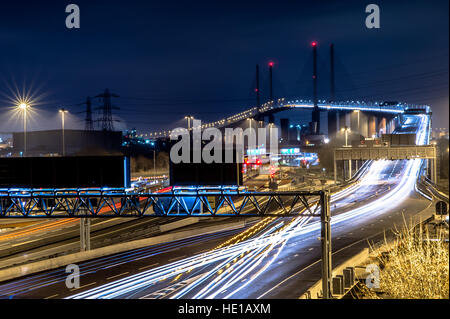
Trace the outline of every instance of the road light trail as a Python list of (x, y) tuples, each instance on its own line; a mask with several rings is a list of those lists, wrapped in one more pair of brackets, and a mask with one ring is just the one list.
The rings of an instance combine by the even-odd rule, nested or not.
[[(353, 218), (362, 214), (366, 214), (374, 211), (383, 212), (380, 208), (384, 206), (398, 202), (404, 197), (406, 193), (412, 191), (417, 175), (413, 173), (419, 171), (420, 160), (415, 160), (408, 163), (404, 177), (399, 185), (386, 195), (362, 209), (353, 210), (349, 212), (338, 215), (332, 219), (332, 225)], [(294, 234), (298, 235), (298, 228), (301, 234), (320, 229), (320, 224), (317, 222), (310, 225), (306, 228), (301, 227), (305, 224), (299, 224), (298, 227), (293, 227), (287, 231), (288, 235), (281, 240), (278, 238), (274, 238), (274, 242), (271, 243), (268, 249), (264, 251), (264, 255), (258, 258), (254, 257), (261, 254), (259, 251), (252, 255), (247, 255), (246, 265), (252, 263), (250, 267), (243, 272), (239, 273), (242, 266), (235, 267), (235, 273), (234, 278), (241, 279), (260, 264), (263, 258), (267, 257), (270, 251), (280, 244), (278, 252), (257, 272), (247, 281), (242, 285), (224, 297), (223, 298), (229, 298), (242, 289), (255, 279), (260, 274), (271, 265), (287, 242)], [(200, 291), (192, 298), (214, 298), (231, 286), (237, 281), (232, 279), (232, 275), (219, 277)], [(366, 175), (362, 179), (361, 185), (365, 185), (369, 184), (380, 175), (380, 173), (386, 165), (386, 161), (377, 161)], [(182, 297), (187, 292), (206, 278), (201, 278), (189, 286), (170, 298)], [(350, 191), (346, 191), (336, 197), (338, 200)], [(207, 295), (208, 292), (212, 292), (213, 288), (217, 288), (215, 292)], [(418, 144), (422, 142), (419, 135)], [(294, 230), (290, 235), (290, 230)], [(230, 273), (230, 269), (225, 271)]]
[[(146, 247), (97, 259), (79, 264), (80, 268), (80, 277), (96, 272), (102, 269), (110, 268), (120, 264), (136, 261), (154, 256), (162, 254), (194, 244), (210, 240), (218, 239), (239, 233), (240, 229), (230, 230), (212, 234), (208, 234), (161, 244)], [(60, 282), (65, 282), (67, 275), (64, 270), (60, 269), (35, 275), (4, 284), (0, 286), (0, 296), (5, 296), (12, 297), (25, 291), (29, 291)]]
[[(230, 298), (253, 281), (270, 266), (279, 255), (289, 239), (317, 230), (321, 226), (316, 222), (306, 224), (306, 217), (297, 217), (284, 227), (280, 221), (269, 229), (256, 237), (228, 246), (190, 257), (141, 273), (74, 295), (68, 298), (116, 298), (149, 286), (163, 280), (180, 276), (205, 267), (212, 267), (200, 276), (196, 274), (196, 278), (170, 298), (181, 298), (192, 292), (196, 287), (201, 287), (200, 291), (196, 292), (192, 298), (214, 298), (239, 282), (243, 278), (249, 276), (252, 271), (251, 279), (230, 291), (223, 298)], [(405, 196), (412, 192), (419, 173), (422, 160), (415, 159), (407, 162), (397, 186), (376, 200), (359, 208), (332, 217), (331, 223), (336, 224), (362, 216), (384, 213), (400, 203)], [(375, 161), (371, 166), (367, 174), (362, 177), (361, 183), (334, 196), (333, 201), (338, 201), (357, 189), (371, 184), (379, 179), (382, 171), (388, 165), (388, 161)], [(426, 117), (419, 115), (419, 119), (416, 144), (421, 145), (426, 144), (428, 138), (427, 129), (429, 124)], [(213, 280), (211, 274), (215, 274), (215, 278)], [(206, 286), (200, 286), (206, 282)], [(258, 266), (262, 266), (257, 271)], [(235, 261), (238, 257), (239, 262)]]

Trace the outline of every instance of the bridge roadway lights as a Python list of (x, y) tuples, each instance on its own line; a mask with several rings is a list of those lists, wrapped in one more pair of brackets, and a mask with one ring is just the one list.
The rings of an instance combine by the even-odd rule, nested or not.
[[(346, 101), (348, 102), (336, 103), (318, 103), (318, 107), (322, 110), (327, 111), (337, 110), (342, 115), (346, 112), (348, 113), (357, 110), (361, 111), (360, 124), (362, 136), (370, 136), (375, 133), (368, 134), (369, 114), (380, 113), (380, 112), (387, 116), (390, 114), (396, 118), (395, 126), (403, 122), (402, 117), (402, 113), (412, 105), (401, 104), (403, 105), (387, 106), (382, 108), (377, 104), (366, 103), (358, 104)], [(314, 105), (310, 100), (298, 100), (294, 99), (289, 101), (284, 98), (280, 98), (275, 101), (271, 101), (265, 104), (260, 108), (256, 109), (256, 108), (249, 109), (245, 112), (254, 116), (258, 115), (261, 121), (262, 119), (270, 114), (289, 109), (296, 108), (307, 109), (311, 110)], [(225, 122), (229, 125), (241, 121), (241, 117), (236, 114), (225, 119)], [(163, 132), (155, 132), (155, 137), (160, 138), (170, 137), (168, 131)], [(340, 128), (346, 125), (347, 119), (344, 117), (338, 122), (341, 122)], [(221, 128), (225, 127), (223, 122), (214, 126)], [(431, 116), (431, 111), (427, 113)], [(269, 120), (269, 124), (274, 122)], [(375, 126), (374, 131), (377, 130)], [(396, 127), (390, 129), (392, 130)]]

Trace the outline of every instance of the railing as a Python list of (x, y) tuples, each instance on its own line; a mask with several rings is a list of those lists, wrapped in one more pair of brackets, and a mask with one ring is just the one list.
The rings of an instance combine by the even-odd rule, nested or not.
[(439, 190), (438, 186), (425, 176), (424, 175), (423, 181), (424, 187), (425, 185), (429, 193), (431, 193), (432, 196), (439, 200), (444, 201), (448, 203), (449, 201), (449, 196)]

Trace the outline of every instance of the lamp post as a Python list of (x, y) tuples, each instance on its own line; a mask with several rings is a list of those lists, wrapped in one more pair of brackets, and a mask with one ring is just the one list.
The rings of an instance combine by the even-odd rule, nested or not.
[(62, 155), (65, 156), (65, 122), (65, 113), (69, 112), (66, 109), (62, 108), (58, 111), (61, 113), (62, 125)]
[(18, 106), (23, 112), (23, 121), (24, 139), (24, 149), (23, 156), (26, 156), (27, 150), (27, 140), (26, 136), (27, 130), (27, 109), (31, 106), (28, 104), (23, 102), (18, 105)]
[(154, 172), (154, 180), (156, 183), (156, 150), (154, 147), (153, 152), (153, 156)]
[[(348, 132), (352, 131), (346, 125), (342, 130), (345, 134), (345, 147), (348, 147)], [(352, 175), (352, 161), (350, 158), (348, 161), (348, 179), (351, 179)], [(344, 166), (344, 174), (345, 172), (345, 164)], [(345, 173), (344, 175), (344, 181), (345, 179)]]
[(343, 131), (345, 134), (345, 147), (348, 147), (348, 132), (350, 132), (350, 127), (349, 129), (346, 125), (345, 127), (340, 130)]
[(156, 175), (157, 177), (156, 168), (156, 143), (154, 142), (152, 142), (153, 148), (153, 158), (154, 174), (154, 180), (156, 184)]

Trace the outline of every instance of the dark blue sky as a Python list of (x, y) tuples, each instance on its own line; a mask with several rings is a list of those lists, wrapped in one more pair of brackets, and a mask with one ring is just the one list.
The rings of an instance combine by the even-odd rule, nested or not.
[[(74, 1), (28, 1), (2, 2), (0, 16), (0, 132), (22, 130), (20, 118), (11, 109), (12, 104), (8, 99), (17, 88), (41, 97), (35, 102), (31, 129), (57, 128), (59, 124), (57, 110), (61, 105), (69, 109), (68, 127), (82, 127), (83, 106), (77, 104), (107, 88), (120, 95), (113, 103), (121, 109), (114, 112), (122, 121), (115, 126), (120, 129), (135, 127), (140, 131), (149, 132), (162, 128), (182, 125), (184, 115), (191, 114), (203, 120), (216, 120), (254, 105), (253, 92), (256, 62), (261, 66), (261, 94), (267, 95), (267, 63), (274, 60), (275, 96), (310, 98), (312, 94), (311, 71), (312, 57), (310, 43), (314, 40), (318, 41), (319, 63), (319, 97), (325, 99), (329, 97), (328, 76), (329, 44), (334, 42), (336, 54), (336, 96), (341, 99), (396, 100), (413, 103), (426, 103), (432, 106), (434, 127), (449, 127), (448, 72), (448, 0), (418, 1), (413, 0), (379, 1), (179, 1)], [(370, 3), (379, 4), (381, 11), (381, 29), (365, 28), (365, 6)], [(65, 6), (70, 3), (78, 4), (81, 11), (81, 29), (65, 28)]]

